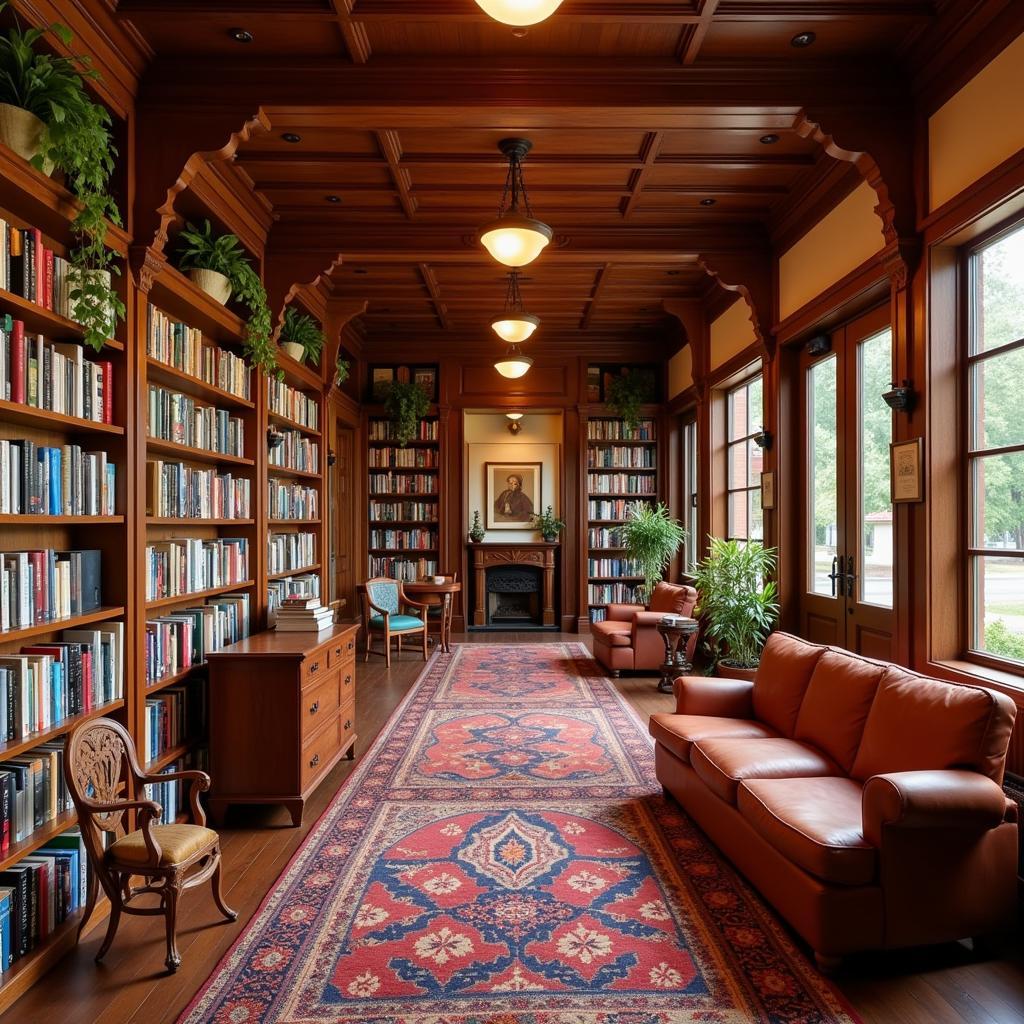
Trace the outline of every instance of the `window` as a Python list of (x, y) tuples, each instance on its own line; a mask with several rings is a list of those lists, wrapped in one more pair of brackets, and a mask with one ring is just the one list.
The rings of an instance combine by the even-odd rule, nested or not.
[(748, 540), (763, 540), (763, 516), (761, 506), (761, 475), (763, 460), (762, 451), (752, 439), (762, 430), (762, 376), (758, 375), (727, 392), (726, 422), (727, 474), (727, 535), (729, 539)]
[(968, 501), (969, 640), (971, 651), (1024, 664), (1024, 403), (1024, 223), (971, 252), (969, 262), (968, 427), (967, 487)]
[(684, 545), (684, 568), (688, 573), (695, 567), (697, 559), (699, 526), (698, 511), (698, 475), (697, 424), (695, 418), (684, 421), (682, 429), (682, 456), (683, 460), (682, 473), (682, 522), (687, 535)]

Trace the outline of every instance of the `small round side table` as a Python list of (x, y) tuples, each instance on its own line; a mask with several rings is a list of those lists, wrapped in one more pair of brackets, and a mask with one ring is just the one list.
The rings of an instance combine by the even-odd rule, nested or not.
[(662, 693), (673, 693), (673, 680), (678, 676), (692, 673), (692, 665), (686, 656), (686, 645), (689, 637), (697, 631), (698, 623), (696, 619), (689, 618), (672, 624), (661, 622), (657, 623), (657, 629), (665, 644), (665, 661), (660, 668), (662, 677), (658, 684), (658, 691)]

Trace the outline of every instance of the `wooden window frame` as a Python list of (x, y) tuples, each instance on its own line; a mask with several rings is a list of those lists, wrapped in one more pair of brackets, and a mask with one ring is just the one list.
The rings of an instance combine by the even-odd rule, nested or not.
[[(760, 480), (742, 487), (732, 487), (729, 470), (730, 452), (739, 445), (747, 446), (764, 427), (749, 430), (747, 434), (741, 437), (731, 437), (733, 396), (742, 389), (746, 389), (760, 377), (762, 388), (761, 402), (763, 420), (764, 394), (764, 377), (763, 366), (758, 361), (755, 371), (745, 375), (742, 379), (722, 387), (724, 406), (724, 436), (723, 449), (725, 461), (724, 470), (725, 531), (724, 535), (727, 540), (736, 540), (748, 543), (752, 541), (764, 542), (763, 509), (762, 510), (762, 538), (750, 537), (751, 520), (747, 522), (748, 531), (746, 537), (735, 536), (730, 527), (731, 503), (732, 495), (740, 493), (746, 494), (749, 508), (750, 494), (756, 493), (757, 502), (761, 501), (761, 485)], [(752, 418), (748, 407), (748, 427), (752, 426)]]
[(699, 534), (700, 530), (700, 454), (699, 450), (700, 434), (698, 418), (694, 408), (680, 417), (680, 496), (683, 525), (687, 532), (687, 537), (683, 547), (682, 570), (684, 576), (692, 573), (700, 556)]

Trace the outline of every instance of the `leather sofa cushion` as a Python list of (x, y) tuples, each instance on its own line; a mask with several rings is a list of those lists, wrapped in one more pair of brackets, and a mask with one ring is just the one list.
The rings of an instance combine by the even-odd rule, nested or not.
[(980, 687), (942, 682), (893, 666), (886, 670), (868, 716), (862, 740), (850, 774), (861, 781), (874, 775), (894, 772), (953, 768), (974, 769), (1001, 783), (1006, 753), (1016, 709), (1010, 697)]
[(877, 873), (877, 851), (863, 837), (861, 807), (862, 788), (859, 783), (844, 777), (797, 779), (755, 779), (744, 781), (738, 789), (737, 804), (740, 813), (761, 836), (783, 855), (807, 872), (828, 883), (851, 886), (872, 884)]
[(841, 774), (837, 765), (810, 746), (785, 738), (720, 738), (703, 738), (694, 743), (690, 751), (690, 763), (699, 778), (721, 799), (731, 804), (736, 803), (738, 785), (742, 781), (753, 779), (773, 779), (806, 778)]
[(613, 621), (606, 620), (592, 624), (592, 631), (595, 641), (599, 640), (609, 646), (631, 647), (632, 643), (632, 627), (631, 622)]
[(663, 581), (656, 584), (649, 603), (649, 610), (653, 612), (670, 613), (689, 615), (696, 603), (697, 593), (694, 588), (687, 586), (670, 584)]
[(820, 655), (812, 675), (796, 722), (795, 738), (809, 742), (823, 751), (836, 761), (847, 775), (850, 771), (860, 744), (866, 720), (886, 666), (843, 652), (830, 649)]
[(762, 652), (754, 683), (753, 700), (755, 717), (766, 723), (782, 735), (793, 737), (796, 720), (813, 671), (825, 648), (808, 643), (788, 634), (777, 632), (770, 636)]
[(732, 737), (767, 738), (776, 735), (767, 726), (753, 720), (699, 715), (681, 715), (669, 713), (659, 713), (651, 716), (649, 724), (650, 734), (683, 761), (689, 763), (692, 743), (715, 737)]

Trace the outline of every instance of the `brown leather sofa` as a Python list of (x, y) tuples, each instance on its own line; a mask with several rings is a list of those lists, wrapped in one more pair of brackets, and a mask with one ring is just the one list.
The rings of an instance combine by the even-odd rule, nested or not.
[[(659, 582), (655, 587), (648, 607), (634, 604), (610, 604), (607, 609), (607, 619), (592, 625), (593, 652), (596, 659), (616, 678), (622, 670), (657, 670), (665, 660), (664, 642), (657, 630), (657, 624), (664, 615), (670, 613), (690, 616), (697, 602), (697, 591), (692, 587)], [(687, 658), (692, 662), (697, 637), (695, 633), (689, 640), (686, 650)]]
[(663, 786), (811, 946), (822, 969), (833, 969), (842, 955), (861, 950), (903, 947), (983, 935), (1014, 924), (1017, 905), (1017, 807), (1000, 786), (1016, 705), (1005, 695), (978, 687), (944, 682), (777, 632), (768, 639), (754, 682), (692, 677), (676, 679), (677, 713), (652, 715), (649, 729), (656, 742), (657, 775)]

